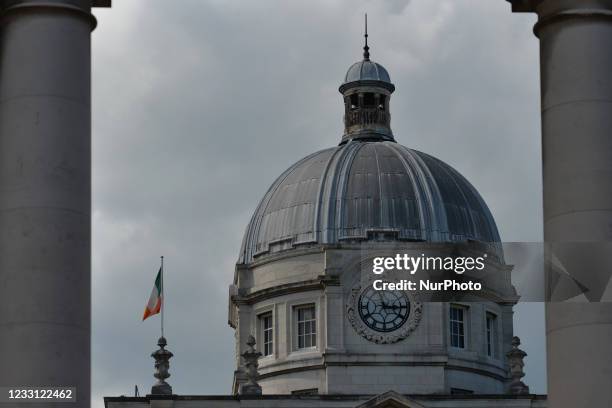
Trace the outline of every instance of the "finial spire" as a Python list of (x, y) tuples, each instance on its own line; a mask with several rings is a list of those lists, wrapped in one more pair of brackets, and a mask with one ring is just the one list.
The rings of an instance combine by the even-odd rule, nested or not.
[(367, 12), (365, 15), (365, 31), (364, 35), (365, 41), (363, 57), (364, 57), (364, 60), (369, 61), (370, 59), (369, 48), (368, 43), (367, 16)]

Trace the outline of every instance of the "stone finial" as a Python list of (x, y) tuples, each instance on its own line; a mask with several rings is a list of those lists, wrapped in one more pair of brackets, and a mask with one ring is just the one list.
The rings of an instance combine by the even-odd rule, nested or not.
[(165, 349), (167, 342), (164, 337), (160, 337), (158, 341), (159, 349), (153, 352), (151, 355), (155, 360), (155, 370), (154, 377), (159, 380), (152, 386), (151, 394), (164, 395), (172, 395), (172, 387), (164, 380), (171, 376), (168, 371), (169, 369), (169, 360), (173, 357), (173, 353)]
[(254, 336), (249, 335), (247, 342), (248, 349), (241, 355), (244, 360), (245, 370), (246, 376), (248, 381), (245, 383), (240, 385), (239, 394), (244, 395), (261, 395), (262, 391), (261, 386), (256, 382), (259, 375), (258, 370), (258, 360), (262, 355), (260, 352), (256, 351), (255, 346), (256, 342)]
[(510, 367), (511, 382), (509, 386), (509, 394), (519, 394), (517, 395), (529, 394), (529, 387), (521, 380), (525, 375), (523, 370), (524, 366), (524, 358), (528, 355), (522, 350), (518, 348), (521, 343), (519, 337), (514, 336), (512, 340), (512, 349), (506, 354)]

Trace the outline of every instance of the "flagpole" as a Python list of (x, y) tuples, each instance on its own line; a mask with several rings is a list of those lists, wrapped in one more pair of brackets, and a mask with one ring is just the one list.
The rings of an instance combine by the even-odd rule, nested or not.
[(165, 299), (164, 288), (164, 256), (161, 256), (161, 337), (164, 337), (164, 311), (165, 307), (164, 303)]

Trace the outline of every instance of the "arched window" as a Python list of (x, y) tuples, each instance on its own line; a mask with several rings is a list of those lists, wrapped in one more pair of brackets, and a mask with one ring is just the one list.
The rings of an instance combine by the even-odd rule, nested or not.
[(384, 111), (386, 108), (386, 95), (380, 95), (379, 98), (379, 104), (378, 109)]
[(359, 107), (359, 99), (358, 94), (353, 94), (351, 95), (350, 96), (350, 110), (357, 110)]
[(367, 108), (375, 108), (375, 95), (372, 93), (365, 93), (364, 96), (364, 107)]

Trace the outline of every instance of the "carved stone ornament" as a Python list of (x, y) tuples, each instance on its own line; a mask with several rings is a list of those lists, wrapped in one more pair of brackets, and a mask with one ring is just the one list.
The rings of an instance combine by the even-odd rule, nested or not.
[(258, 369), (258, 360), (263, 354), (255, 349), (256, 341), (253, 335), (249, 335), (247, 342), (248, 349), (242, 354), (246, 376), (248, 380), (246, 383), (240, 385), (239, 394), (244, 395), (261, 395), (262, 391), (261, 386), (256, 382), (259, 376)]
[(151, 355), (155, 360), (155, 370), (154, 377), (158, 380), (152, 387), (151, 394), (172, 395), (172, 388), (165, 380), (170, 377), (169, 368), (169, 360), (173, 357), (173, 353), (165, 349), (167, 342), (164, 337), (160, 337), (158, 342), (159, 349), (153, 352)]
[[(407, 291), (392, 291), (398, 294), (403, 298), (408, 299), (409, 309), (409, 314), (406, 319), (399, 316), (395, 319), (400, 323), (391, 326), (389, 330), (380, 329), (364, 320), (363, 315), (359, 313), (360, 303), (363, 293), (372, 293), (372, 282), (362, 283), (358, 282), (351, 290), (346, 306), (348, 319), (356, 332), (369, 341), (379, 344), (389, 344), (398, 342), (409, 336), (417, 327), (420, 322), (422, 315), (423, 304), (417, 298), (414, 293)], [(383, 296), (385, 291), (377, 291)], [(384, 308), (384, 300), (381, 300)], [(389, 308), (395, 308), (391, 304)]]
[(525, 375), (524, 370), (524, 359), (528, 354), (519, 348), (521, 343), (519, 337), (514, 336), (512, 340), (512, 349), (506, 354), (510, 369), (511, 382), (509, 386), (509, 393), (519, 395), (529, 394), (529, 387), (521, 380)]

